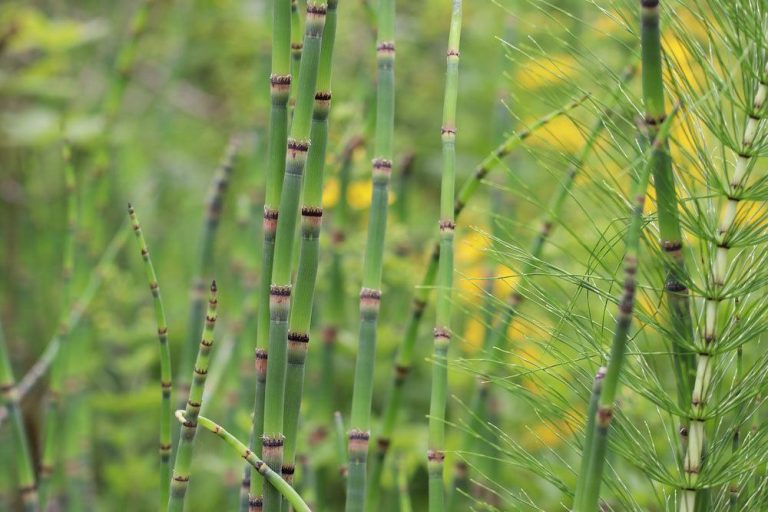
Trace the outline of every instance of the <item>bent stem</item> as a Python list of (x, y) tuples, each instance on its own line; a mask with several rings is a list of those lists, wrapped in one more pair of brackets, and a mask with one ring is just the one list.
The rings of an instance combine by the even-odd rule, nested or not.
[(204, 327), (194, 368), (192, 381), (184, 415), (185, 421), (182, 423), (170, 491), (170, 497), (168, 505), (168, 512), (182, 512), (189, 483), (194, 444), (198, 421), (198, 417), (201, 407), (208, 370), (211, 349), (214, 343), (214, 329), (217, 318), (218, 292), (215, 281), (213, 281), (210, 288), (210, 294), (204, 323)]
[[(283, 496), (296, 512), (312, 512), (298, 493), (284, 480), (243, 443), (222, 427), (209, 418), (197, 415), (196, 422), (198, 426), (218, 436), (234, 450), (274, 488)], [(184, 426), (187, 422), (187, 413), (183, 410), (177, 410), (175, 415), (178, 421)]]
[(161, 391), (161, 410), (159, 451), (160, 459), (160, 474), (161, 504), (167, 503), (171, 476), (170, 465), (170, 459), (172, 447), (171, 433), (172, 397), (172, 371), (170, 353), (168, 342), (168, 329), (164, 307), (158, 281), (147, 244), (134, 208), (129, 204), (128, 209), (130, 221), (139, 246), (149, 287), (153, 298), (155, 319), (159, 344), (161, 369), (160, 383)]

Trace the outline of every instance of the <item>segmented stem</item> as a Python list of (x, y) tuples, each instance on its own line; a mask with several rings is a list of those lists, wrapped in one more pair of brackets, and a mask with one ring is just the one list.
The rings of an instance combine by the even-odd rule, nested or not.
[(214, 329), (217, 318), (218, 294), (216, 283), (214, 280), (210, 287), (210, 292), (203, 331), (194, 367), (192, 381), (180, 433), (170, 490), (170, 496), (168, 506), (168, 512), (183, 512), (186, 494), (189, 484), (194, 444), (198, 423), (198, 417), (201, 407), (208, 370), (210, 355), (214, 342)]
[(356, 361), (350, 424), (348, 451), (349, 458), (346, 503), (346, 512), (363, 512), (366, 491), (367, 454), (368, 450), (377, 326), (381, 296), (381, 283), (388, 205), (388, 196), (393, 157), (395, 83), (394, 78), (395, 50), (395, 0), (380, 0), (377, 19), (378, 23), (377, 46), (377, 88), (376, 129), (372, 170), (372, 195), (363, 268), (362, 288), (360, 294), (360, 310), (359, 345)]
[(438, 277), (436, 320), (433, 336), (432, 384), (429, 420), (429, 447), (427, 455), (429, 482), (429, 512), (442, 512), (445, 508), (445, 492), (443, 480), (445, 452), (445, 419), (448, 381), (447, 376), (448, 353), (451, 337), (451, 301), (454, 266), (454, 233), (455, 227), (454, 200), (456, 153), (456, 117), (458, 90), (458, 79), (462, 8), (462, 0), (452, 0), (452, 13), (450, 25), (447, 55), (447, 67), (443, 109), (443, 121), (441, 129), (443, 169), (442, 174), (439, 231), (440, 249), (438, 265)]

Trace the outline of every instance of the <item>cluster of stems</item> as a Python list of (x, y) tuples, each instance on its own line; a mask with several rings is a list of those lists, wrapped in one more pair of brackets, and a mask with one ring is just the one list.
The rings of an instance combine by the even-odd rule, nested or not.
[(372, 166), (372, 196), (367, 231), (359, 309), (360, 313), (359, 340), (355, 369), (348, 447), (348, 472), (345, 511), (350, 512), (363, 512), (365, 503), (367, 467), (377, 327), (380, 306), (385, 234), (387, 222), (389, 188), (393, 157), (395, 94), (395, 0), (380, 0), (377, 16), (378, 27), (376, 48), (377, 62), (377, 94), (375, 139)]
[[(405, 331), (394, 363), (393, 380), (383, 408), (381, 433), (377, 438), (371, 471), (371, 484), (367, 486), (366, 510), (375, 510), (378, 504), (380, 488), (379, 484), (383, 471), (385, 461), (397, 421), (402, 402), (405, 384), (413, 364), (415, 346), (424, 312), (428, 304), (430, 291), (434, 287), (438, 270), (438, 264), (440, 252), (440, 240), (433, 242), (425, 273), (415, 291)], [(455, 222), (488, 174), (500, 165), (504, 158), (539, 129), (543, 127), (556, 118), (579, 106), (586, 98), (579, 98), (533, 122), (529, 127), (509, 136), (475, 167), (469, 179), (461, 186), (453, 204), (453, 217)]]
[(161, 504), (167, 503), (171, 475), (170, 464), (172, 445), (171, 432), (172, 396), (172, 371), (170, 353), (168, 342), (168, 326), (158, 280), (146, 241), (143, 234), (140, 224), (133, 207), (129, 205), (128, 210), (131, 223), (138, 243), (154, 305), (154, 310), (160, 353), (161, 372), (160, 379), (161, 394), (160, 437), (159, 451), (160, 457), (160, 476)]
[(210, 292), (203, 330), (193, 371), (193, 375), (184, 416), (185, 421), (182, 422), (172, 478), (170, 485), (170, 495), (168, 505), (168, 512), (183, 512), (186, 494), (189, 484), (195, 438), (208, 370), (211, 350), (214, 343), (214, 329), (217, 318), (218, 298), (218, 289), (214, 280), (210, 287)]
[[(322, 192), (328, 134), (328, 119), (331, 103), (331, 82), (332, 60), (336, 29), (338, 0), (328, 0), (319, 58), (319, 64), (310, 132), (311, 146), (307, 155), (306, 174), (303, 186), (301, 214), (301, 233), (300, 250), (295, 289), (295, 301), (291, 309), (287, 337), (288, 344), (285, 404), (285, 439), (282, 469), (283, 478), (290, 483), (295, 469), (299, 416), (303, 392), (305, 364), (310, 338), (310, 327), (319, 259), (319, 241), (323, 215)], [(313, 58), (308, 54), (306, 58)]]
[[(285, 412), (284, 408), (287, 374), (288, 347), (308, 341), (302, 336), (288, 331), (292, 304), (292, 288), (291, 275), (295, 237), (303, 179), (310, 145), (311, 120), (317, 83), (321, 46), (326, 14), (326, 3), (308, 2), (305, 23), (304, 49), (299, 69), (296, 98), (296, 106), (287, 143), (284, 178), (279, 207), (280, 215), (275, 234), (274, 263), (270, 288), (269, 309), (269, 360), (266, 377), (262, 447), (262, 458), (275, 471), (282, 471), (284, 452), (284, 428)], [(283, 496), (273, 488), (268, 486), (264, 489), (263, 506), (267, 512), (280, 511)]]
[(462, 0), (452, 0), (452, 12), (450, 24), (447, 55), (447, 66), (441, 131), (443, 164), (441, 190), (439, 230), (440, 250), (439, 254), (436, 320), (433, 336), (432, 382), (429, 421), (429, 447), (427, 452), (429, 489), (429, 512), (442, 512), (445, 507), (445, 492), (443, 480), (445, 453), (445, 417), (447, 402), (447, 362), (451, 336), (451, 294), (453, 283), (454, 261), (454, 237), (455, 225), (454, 202), (456, 155), (456, 117), (458, 90), (458, 77), (462, 8)]

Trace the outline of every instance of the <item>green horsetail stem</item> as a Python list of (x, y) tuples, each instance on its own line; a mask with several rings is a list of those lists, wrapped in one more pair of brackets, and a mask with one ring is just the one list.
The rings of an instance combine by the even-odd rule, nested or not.
[[(291, 89), (292, 77), (290, 73), (291, 53), (290, 49), (291, 33), (291, 0), (272, 0), (272, 47), (270, 85), (271, 106), (268, 139), (268, 167), (265, 186), (266, 191), (263, 214), (263, 238), (261, 272), (257, 304), (257, 335), (255, 353), (255, 369), (256, 375), (251, 434), (249, 439), (250, 449), (261, 456), (261, 440), (264, 424), (264, 410), (268, 354), (268, 342), (270, 327), (270, 313), (269, 308), (271, 279), (273, 271), (276, 227), (278, 218), (278, 207), (282, 192), (285, 167), (285, 150), (287, 141), (288, 113), (287, 106)], [(250, 479), (250, 466), (245, 464), (242, 490), (249, 489), (249, 509), (253, 512), (262, 510), (262, 479)]]
[(328, 0), (326, 17), (321, 46), (310, 138), (312, 143), (307, 156), (306, 177), (303, 186), (303, 204), (301, 210), (301, 236), (299, 260), (295, 288), (295, 303), (291, 309), (287, 339), (288, 345), (285, 404), (285, 422), (284, 427), (285, 439), (282, 475), (287, 482), (292, 483), (298, 439), (298, 423), (303, 391), (306, 355), (310, 338), (310, 327), (319, 259), (319, 240), (323, 214), (322, 203), (323, 182), (328, 134), (328, 120), (331, 104), (331, 89), (332, 61), (336, 29), (338, 0)]
[(442, 173), (439, 227), (440, 252), (438, 264), (436, 320), (433, 333), (432, 384), (429, 417), (429, 437), (427, 457), (428, 465), (428, 496), (430, 512), (443, 512), (445, 507), (444, 465), (445, 455), (445, 418), (447, 402), (448, 374), (448, 351), (452, 335), (451, 324), (451, 303), (454, 267), (454, 238), (455, 224), (454, 201), (456, 154), (456, 119), (459, 73), (459, 56), (462, 14), (462, 0), (452, 0), (452, 6), (447, 55), (447, 66), (441, 131), (443, 168)]
[[(71, 330), (75, 328), (92, 301), (102, 282), (105, 268), (111, 263), (127, 239), (128, 232), (123, 229), (119, 229), (114, 236), (103, 253), (90, 276), (83, 292), (72, 304), (68, 314), (68, 322)], [(57, 331), (39, 358), (19, 381), (16, 387), (16, 393), (20, 402), (51, 367), (59, 351), (61, 344), (60, 333)], [(9, 415), (9, 407), (0, 406), (0, 427)]]
[[(285, 401), (288, 346), (294, 340), (289, 337), (288, 323), (291, 311), (291, 271), (296, 230), (304, 171), (310, 144), (311, 121), (318, 76), (321, 46), (326, 14), (326, 3), (310, 1), (307, 5), (307, 14), (305, 22), (304, 53), (301, 60), (297, 86), (297, 101), (287, 145), (284, 180), (280, 202), (280, 217), (276, 230), (272, 282), (270, 289), (269, 362), (267, 368), (264, 408), (264, 424), (262, 450), (262, 457), (274, 471), (281, 471), (283, 457), (284, 401)], [(264, 489), (264, 509), (268, 512), (279, 512), (282, 501), (281, 495), (269, 486)]]
[[(425, 273), (415, 290), (409, 317), (401, 344), (398, 349), (394, 365), (393, 380), (384, 407), (382, 426), (382, 433), (377, 437), (376, 448), (371, 471), (371, 485), (367, 486), (366, 510), (372, 511), (376, 509), (379, 500), (380, 482), (384, 463), (394, 431), (402, 401), (404, 386), (412, 367), (414, 349), (424, 311), (428, 304), (430, 291), (434, 286), (437, 273), (440, 250), (440, 241), (434, 241)], [(458, 218), (487, 175), (500, 164), (503, 159), (539, 129), (554, 119), (581, 105), (588, 96), (584, 96), (551, 113), (535, 121), (527, 128), (509, 136), (475, 167), (470, 178), (466, 180), (460, 189), (454, 203), (454, 219)]]
[(381, 281), (388, 208), (388, 197), (393, 157), (395, 94), (395, 0), (380, 0), (377, 16), (378, 28), (376, 48), (377, 62), (376, 121), (374, 151), (372, 166), (372, 194), (363, 266), (362, 285), (360, 295), (360, 313), (359, 344), (356, 362), (349, 432), (346, 512), (363, 512), (365, 503), (367, 464), (377, 328), (381, 296)]
[(214, 329), (217, 318), (218, 298), (218, 289), (214, 280), (210, 287), (210, 292), (202, 336), (199, 344), (199, 348), (194, 367), (192, 381), (184, 415), (185, 421), (182, 422), (173, 473), (172, 479), (170, 483), (170, 495), (168, 506), (168, 512), (183, 512), (186, 494), (189, 484), (194, 444), (198, 421), (198, 417), (201, 407), (208, 370), (210, 355), (214, 342)]
[(130, 220), (138, 243), (154, 305), (154, 310), (160, 353), (161, 372), (160, 381), (161, 394), (160, 437), (159, 449), (160, 459), (160, 475), (161, 505), (167, 503), (169, 497), (168, 493), (171, 479), (170, 460), (172, 445), (171, 420), (172, 410), (172, 373), (171, 360), (168, 339), (168, 327), (159, 284), (147, 244), (134, 208), (129, 204), (128, 209)]
[(186, 343), (183, 345), (179, 376), (179, 402), (183, 403), (188, 393), (189, 387), (189, 377), (186, 373), (193, 363), (193, 359), (201, 332), (199, 321), (204, 312), (205, 284), (214, 273), (214, 256), (215, 240), (217, 235), (226, 192), (229, 184), (235, 159), (239, 150), (239, 140), (233, 137), (229, 142), (212, 180), (206, 204), (206, 209), (200, 242), (200, 249), (199, 262), (193, 282), (191, 293), (191, 301), (188, 319)]
[[(198, 426), (218, 436), (234, 450), (274, 488), (283, 496), (296, 512), (311, 512), (309, 507), (295, 490), (263, 461), (243, 443), (222, 427), (207, 417), (197, 416), (195, 421)], [(188, 424), (186, 411), (179, 409), (176, 413), (177, 420), (184, 425)]]
[[(681, 407), (685, 407), (691, 395), (695, 365), (694, 356), (684, 345), (693, 345), (693, 326), (690, 308), (689, 292), (684, 283), (687, 273), (682, 249), (683, 245), (678, 209), (678, 201), (668, 144), (666, 140), (653, 156), (654, 187), (656, 191), (660, 244), (665, 270), (664, 290), (672, 328), (676, 333), (671, 340), (679, 403)], [(641, 0), (641, 44), (643, 100), (645, 107), (644, 125), (650, 145), (655, 140), (659, 127), (665, 121), (665, 107), (659, 14), (659, 0)]]
[(584, 498), (585, 479), (580, 476), (586, 474), (589, 469), (589, 457), (583, 455), (591, 453), (594, 441), (595, 433), (595, 424), (599, 401), (602, 390), (602, 382), (605, 377), (607, 369), (604, 367), (600, 367), (597, 372), (594, 379), (586, 414), (586, 422), (584, 431), (585, 439), (582, 448), (582, 454), (576, 487), (574, 494), (574, 510), (580, 510), (584, 508), (582, 501)]
[(17, 474), (17, 488), (25, 512), (36, 512), (39, 508), (39, 504), (34, 465), (31, 455), (29, 440), (24, 424), (10, 358), (2, 329), (0, 326), (0, 401), (6, 408), (11, 418), (11, 428)]
[[(702, 508), (697, 506), (698, 481), (705, 455), (705, 412), (712, 395), (713, 377), (718, 346), (726, 326), (718, 326), (719, 307), (724, 297), (723, 291), (729, 272), (729, 239), (737, 219), (737, 209), (750, 174), (754, 156), (753, 143), (760, 138), (765, 105), (768, 98), (768, 86), (763, 78), (758, 84), (752, 103), (747, 109), (740, 147), (735, 151), (736, 161), (733, 173), (729, 176), (724, 172), (723, 182), (727, 183), (726, 200), (719, 210), (719, 224), (717, 228), (715, 260), (710, 269), (712, 287), (705, 299), (703, 338), (697, 343), (695, 380), (689, 405), (690, 426), (683, 466), (686, 478), (687, 488), (683, 489), (679, 508), (679, 512), (693, 512)], [(738, 358), (739, 374), (742, 360), (739, 346)], [(768, 76), (768, 62), (762, 72), (763, 77)], [(738, 499), (738, 484), (732, 492)]]
[[(290, 44), (291, 50), (291, 56), (290, 71), (291, 75), (297, 77), (299, 72), (300, 63), (303, 50), (303, 41), (302, 36), (303, 32), (300, 8), (297, 0), (291, 0)], [(295, 97), (296, 89), (290, 90), (289, 106), (295, 106)]]
[(343, 416), (339, 410), (334, 413), (334, 426), (336, 442), (335, 445), (337, 458), (339, 465), (339, 474), (345, 479), (348, 473), (347, 458), (346, 433), (343, 420)]
[(77, 206), (75, 172), (72, 162), (72, 151), (68, 143), (64, 143), (62, 150), (62, 157), (64, 164), (64, 181), (66, 196), (66, 234), (64, 239), (62, 273), (63, 311), (59, 327), (60, 350), (54, 360), (49, 386), (47, 411), (39, 478), (40, 490), (39, 498), (41, 510), (46, 510), (50, 500), (51, 480), (55, 467), (61, 456), (61, 446), (63, 434), (63, 411), (62, 404), (65, 380), (71, 363), (69, 338), (71, 331), (68, 312), (71, 306), (72, 296), (71, 286), (74, 267), (75, 235), (77, 216)]
[(593, 512), (598, 509), (598, 505), (608, 442), (608, 433), (614, 414), (614, 404), (618, 390), (620, 375), (625, 362), (628, 339), (633, 314), (637, 283), (638, 260), (643, 221), (643, 211), (651, 170), (657, 165), (653, 155), (665, 146), (674, 116), (679, 108), (675, 107), (668, 118), (661, 125), (644, 161), (637, 180), (633, 185), (631, 195), (633, 208), (629, 219), (625, 242), (623, 291), (618, 306), (616, 322), (607, 369), (603, 380), (594, 421), (594, 430), (590, 433), (585, 433), (585, 440), (590, 442), (590, 452), (582, 452), (582, 457), (588, 457), (587, 470), (579, 475), (579, 479), (584, 479), (583, 483), (577, 484), (583, 491), (583, 499), (578, 503), (574, 503), (574, 512)]

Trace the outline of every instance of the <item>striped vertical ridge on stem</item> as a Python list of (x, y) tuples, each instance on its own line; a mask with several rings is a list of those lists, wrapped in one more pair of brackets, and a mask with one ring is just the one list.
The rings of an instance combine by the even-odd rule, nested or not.
[(455, 226), (454, 201), (456, 154), (456, 119), (459, 73), (459, 57), (462, 11), (462, 0), (452, 0), (452, 6), (447, 55), (447, 65), (441, 133), (443, 167), (442, 174), (439, 227), (440, 250), (438, 262), (436, 320), (433, 333), (432, 384), (429, 417), (429, 437), (427, 457), (428, 467), (428, 495), (430, 512), (443, 512), (445, 508), (444, 468), (445, 450), (445, 422), (448, 380), (447, 372), (449, 347), (452, 335), (451, 326), (451, 306), (454, 266), (454, 236)]
[(0, 326), (0, 401), (7, 409), (11, 418), (11, 426), (13, 445), (13, 453), (15, 457), (17, 477), (17, 488), (23, 507), (24, 512), (35, 512), (40, 509), (33, 461), (31, 455), (29, 440), (24, 424), (10, 358), (3, 331)]
[[(255, 366), (256, 376), (251, 434), (249, 440), (251, 450), (260, 455), (264, 421), (264, 410), (270, 317), (269, 307), (271, 278), (274, 264), (275, 235), (279, 213), (278, 208), (282, 190), (285, 167), (285, 152), (288, 128), (288, 102), (290, 94), (292, 78), (290, 71), (291, 53), (290, 49), (291, 33), (291, 0), (272, 0), (272, 56), (270, 82), (271, 109), (268, 139), (268, 169), (266, 173), (266, 191), (263, 215), (263, 240), (260, 282), (258, 292), (258, 308), (257, 335), (255, 353)], [(250, 467), (247, 463), (244, 469), (244, 480), (249, 486), (248, 508), (252, 512), (260, 511), (263, 505), (262, 496), (263, 484), (261, 479), (249, 479)]]
[(184, 415), (185, 420), (181, 425), (179, 441), (170, 489), (170, 496), (168, 506), (168, 512), (183, 512), (186, 494), (189, 484), (194, 444), (198, 423), (198, 417), (202, 404), (202, 400), (207, 376), (211, 350), (214, 343), (214, 330), (217, 318), (218, 298), (218, 289), (214, 280), (210, 287), (210, 292), (203, 330), (194, 367), (192, 381)]
[(172, 446), (171, 429), (172, 401), (172, 372), (170, 352), (168, 341), (168, 329), (165, 312), (157, 276), (143, 232), (134, 208), (129, 203), (128, 210), (131, 223), (139, 248), (143, 262), (146, 276), (153, 300), (154, 312), (160, 351), (161, 374), (160, 378), (161, 398), (160, 442), (159, 447), (160, 463), (161, 505), (167, 503), (169, 498), (168, 494), (171, 478), (170, 461)]
[(377, 61), (376, 122), (374, 152), (372, 167), (372, 196), (363, 266), (363, 275), (360, 302), (359, 346), (356, 361), (349, 434), (347, 491), (345, 508), (347, 512), (363, 512), (366, 491), (367, 455), (368, 451), (377, 324), (381, 297), (381, 283), (388, 204), (388, 196), (393, 156), (395, 81), (394, 69), (395, 61), (395, 0), (380, 0), (377, 17), (378, 27), (376, 49)]
[(609, 429), (614, 415), (614, 404), (619, 385), (619, 380), (625, 360), (636, 295), (639, 250), (643, 224), (643, 211), (651, 172), (655, 165), (654, 153), (666, 145), (672, 119), (677, 111), (677, 106), (661, 126), (647, 154), (637, 180), (633, 185), (631, 198), (633, 206), (629, 220), (625, 241), (623, 289), (619, 304), (607, 369), (603, 381), (594, 422), (594, 432), (585, 433), (585, 440), (591, 442), (590, 451), (582, 453), (582, 457), (589, 457), (585, 466), (587, 470), (578, 476), (584, 482), (576, 484), (583, 489), (583, 499), (574, 504), (574, 512), (592, 512), (598, 509), (598, 505), (608, 442)]
[(338, 0), (328, 0), (320, 52), (310, 136), (312, 143), (307, 157), (306, 172), (302, 195), (300, 252), (295, 289), (295, 303), (291, 309), (289, 322), (285, 406), (283, 478), (291, 484), (295, 463), (299, 415), (303, 391), (306, 355), (310, 338), (310, 326), (319, 259), (319, 240), (323, 214), (322, 203), (323, 180), (328, 134), (328, 120), (331, 104), (331, 81), (332, 61), (336, 30)]
[[(310, 144), (311, 121), (319, 67), (321, 45), (326, 15), (326, 3), (310, 1), (307, 5), (307, 14), (305, 22), (304, 51), (300, 66), (297, 87), (297, 101), (287, 145), (284, 180), (280, 200), (280, 217), (275, 234), (274, 265), (270, 290), (269, 359), (266, 378), (262, 456), (274, 471), (281, 471), (284, 449), (284, 405), (289, 341), (288, 322), (290, 317), (292, 288), (291, 275), (295, 237), (303, 177)], [(268, 485), (264, 490), (264, 511), (275, 512), (280, 510), (282, 501), (281, 495)]]
[[(290, 35), (290, 45), (291, 51), (290, 74), (296, 78), (298, 75), (303, 49), (303, 44), (302, 35), (303, 33), (300, 7), (297, 0), (291, 0)], [(291, 108), (295, 107), (296, 96), (295, 98), (296, 88), (290, 91), (289, 106)]]
[[(726, 176), (727, 190), (726, 200), (719, 212), (719, 224), (717, 228), (715, 259), (710, 270), (711, 282), (705, 301), (703, 338), (697, 343), (696, 367), (695, 379), (689, 406), (690, 426), (683, 467), (688, 488), (683, 490), (679, 508), (680, 512), (696, 512), (697, 486), (705, 453), (705, 411), (712, 394), (712, 381), (715, 355), (719, 339), (723, 332), (718, 332), (718, 315), (719, 307), (723, 299), (722, 294), (729, 269), (729, 241), (737, 216), (737, 207), (751, 170), (752, 145), (760, 133), (768, 92), (768, 86), (764, 80), (758, 84), (752, 104), (751, 109), (747, 114), (740, 147), (736, 153), (736, 161), (733, 173), (730, 177)], [(762, 71), (762, 77), (768, 76), (768, 63)], [(738, 487), (734, 493), (738, 496)]]
[[(394, 431), (402, 401), (403, 390), (413, 363), (413, 352), (424, 312), (428, 304), (430, 290), (434, 286), (437, 273), (440, 248), (439, 241), (435, 241), (432, 247), (426, 269), (421, 281), (415, 289), (409, 316), (402, 341), (398, 348), (394, 366), (392, 383), (386, 399), (382, 416), (382, 430), (376, 441), (376, 447), (371, 470), (371, 485), (367, 486), (366, 510), (373, 511), (377, 505), (380, 488), (379, 484), (385, 460)], [(582, 97), (538, 119), (527, 128), (509, 136), (475, 167), (470, 178), (466, 180), (456, 196), (454, 207), (454, 218), (458, 219), (469, 201), (474, 196), (480, 184), (490, 172), (498, 166), (502, 160), (536, 131), (554, 119), (579, 106), (587, 97)]]
[(64, 240), (62, 270), (63, 308), (59, 328), (60, 349), (54, 360), (49, 385), (48, 400), (39, 477), (39, 498), (41, 510), (46, 510), (51, 500), (51, 479), (61, 456), (63, 418), (62, 402), (64, 398), (64, 385), (70, 364), (71, 340), (70, 342), (71, 326), (69, 311), (72, 300), (72, 276), (74, 268), (75, 234), (77, 215), (76, 181), (72, 158), (71, 147), (66, 141), (62, 147), (62, 158), (64, 165), (64, 183), (66, 195), (66, 233)]
[(178, 387), (179, 395), (179, 403), (183, 404), (189, 390), (189, 376), (185, 373), (191, 368), (201, 332), (199, 321), (204, 312), (205, 290), (205, 283), (214, 272), (214, 255), (215, 241), (218, 231), (223, 203), (228, 186), (235, 159), (239, 150), (239, 139), (232, 137), (227, 146), (224, 154), (214, 174), (206, 204), (206, 210), (200, 242), (200, 249), (199, 260), (191, 291), (191, 301), (188, 319), (186, 343), (182, 347)]

